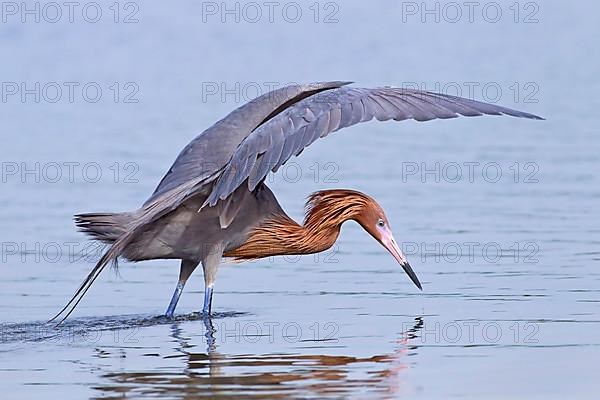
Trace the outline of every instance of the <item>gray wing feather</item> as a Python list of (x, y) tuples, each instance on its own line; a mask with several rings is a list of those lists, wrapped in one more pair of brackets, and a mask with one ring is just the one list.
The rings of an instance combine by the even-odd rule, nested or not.
[(220, 171), (229, 161), (241, 142), (252, 132), (275, 113), (282, 111), (299, 99), (309, 96), (320, 91), (337, 88), (351, 82), (324, 82), (301, 85), (290, 85), (264, 94), (238, 108), (193, 139), (180, 153), (169, 170), (160, 182), (152, 195), (143, 205), (148, 205), (156, 200), (166, 193), (199, 178), (207, 179), (214, 174)]
[(341, 108), (334, 105), (331, 109), (329, 113), (329, 120), (330, 118), (329, 126), (327, 130), (329, 132), (333, 132), (339, 129), (341, 118)]
[(417, 121), (453, 118), (460, 116), (503, 115), (534, 119), (543, 119), (535, 115), (495, 105), (459, 97), (418, 90), (386, 87), (373, 89), (341, 87), (336, 89), (320, 92), (298, 102), (262, 125), (244, 139), (217, 179), (204, 205), (214, 205), (221, 199), (225, 199), (248, 179), (248, 189), (253, 190), (267, 175), (269, 171), (277, 171), (292, 155), (296, 155), (318, 138), (346, 127), (375, 118), (380, 121), (413, 119)]

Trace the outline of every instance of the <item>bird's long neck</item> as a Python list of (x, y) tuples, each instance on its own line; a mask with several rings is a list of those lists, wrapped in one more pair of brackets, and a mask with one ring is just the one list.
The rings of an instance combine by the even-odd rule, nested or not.
[(251, 232), (246, 242), (237, 248), (225, 253), (224, 257), (233, 257), (239, 260), (254, 259), (280, 255), (291, 255), (310, 254), (323, 251), (333, 246), (339, 235), (341, 226), (345, 221), (359, 218), (369, 200), (363, 195), (357, 192), (345, 190), (329, 190), (314, 193), (309, 197), (306, 207), (306, 214), (303, 224), (299, 224), (283, 213), (271, 216)]
[(325, 221), (321, 224), (299, 224), (288, 216), (280, 213), (265, 221), (251, 232), (246, 242), (239, 247), (224, 254), (225, 257), (233, 257), (238, 260), (258, 259), (272, 256), (310, 254), (326, 250), (335, 244), (340, 231), (340, 226), (333, 226)]

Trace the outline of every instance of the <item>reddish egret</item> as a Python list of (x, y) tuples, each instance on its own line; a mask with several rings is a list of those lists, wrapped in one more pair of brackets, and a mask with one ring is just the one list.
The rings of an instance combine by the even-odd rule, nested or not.
[(83, 232), (110, 246), (63, 309), (54, 318), (65, 319), (74, 309), (105, 266), (121, 257), (131, 261), (158, 259), (181, 259), (179, 281), (165, 315), (172, 317), (186, 281), (201, 262), (204, 270), (205, 292), (203, 315), (210, 316), (213, 290), (218, 268), (224, 256), (240, 260), (255, 259), (275, 255), (292, 255), (316, 253), (331, 247), (337, 238), (342, 224), (350, 219), (356, 221), (391, 253), (417, 287), (421, 285), (393, 237), (388, 221), (381, 207), (367, 195), (352, 190), (328, 190), (315, 193), (309, 197), (304, 223), (300, 225), (287, 216), (264, 181), (270, 171), (276, 172), (292, 155), (296, 156), (316, 140), (343, 128), (375, 118), (380, 121), (413, 119), (419, 121), (453, 118), (458, 116), (503, 115), (535, 119), (542, 119), (534, 115), (499, 106), (453, 96), (417, 90), (387, 87), (371, 89), (345, 86), (351, 82), (324, 82), (302, 85), (292, 85), (269, 92), (240, 107), (193, 139), (181, 152), (152, 195), (139, 209), (131, 212), (81, 214), (74, 218)]

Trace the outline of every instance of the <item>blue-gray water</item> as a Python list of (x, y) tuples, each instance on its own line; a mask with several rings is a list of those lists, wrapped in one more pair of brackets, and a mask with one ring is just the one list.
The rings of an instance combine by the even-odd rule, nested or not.
[[(600, 355), (599, 181), (598, 99), (597, 2), (517, 2), (502, 2), (499, 22), (488, 3), (480, 3), (472, 15), (439, 6), (439, 23), (416, 2), (321, 2), (300, 4), (301, 20), (286, 2), (276, 4), (272, 17), (263, 3), (259, 20), (254, 10), (229, 2), (234, 14), (223, 13), (221, 2), (143, 2), (129, 3), (100, 3), (103, 18), (95, 24), (82, 18), (83, 2), (74, 11), (72, 24), (65, 5), (61, 20), (51, 24), (56, 12), (38, 3), (40, 20), (5, 2), (0, 29), (2, 100), (0, 104), (1, 159), (0, 208), (2, 255), (0, 287), (0, 380), (4, 398), (115, 398), (145, 396), (161, 398), (253, 397), (594, 398), (600, 388), (597, 363)], [(119, 275), (106, 270), (70, 319), (59, 330), (41, 324), (61, 308), (94, 263), (85, 239), (75, 231), (70, 217), (77, 212), (130, 210), (142, 204), (186, 142), (232, 109), (272, 86), (330, 79), (354, 80), (360, 85), (418, 86), (491, 101), (547, 117), (543, 122), (500, 117), (428, 122), (368, 123), (335, 134), (309, 148), (269, 182), (288, 213), (300, 220), (305, 196), (321, 188), (355, 188), (380, 201), (425, 290), (419, 292), (391, 257), (354, 223), (345, 224), (336, 248), (317, 256), (280, 258), (223, 266), (217, 280), (213, 326), (208, 328), (195, 312), (201, 308), (203, 281), (200, 269), (188, 283), (174, 322), (160, 318), (173, 291), (179, 267), (173, 262), (121, 263)]]

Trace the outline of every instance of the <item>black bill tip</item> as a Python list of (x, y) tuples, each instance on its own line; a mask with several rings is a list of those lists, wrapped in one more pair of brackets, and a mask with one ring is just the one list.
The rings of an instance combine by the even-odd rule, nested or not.
[(409, 277), (414, 284), (421, 290), (422, 290), (422, 286), (417, 276), (408, 262), (405, 262), (401, 264), (401, 265), (405, 272)]

